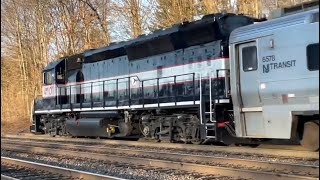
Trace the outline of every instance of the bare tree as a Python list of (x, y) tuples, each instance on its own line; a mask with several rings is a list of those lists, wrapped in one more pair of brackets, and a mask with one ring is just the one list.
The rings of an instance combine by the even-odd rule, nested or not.
[(201, 14), (210, 14), (215, 13), (228, 12), (232, 12), (234, 11), (233, 7), (232, 2), (231, 0), (201, 0), (199, 1), (201, 9)]
[[(108, 22), (107, 20), (109, 15), (110, 7), (110, 0), (95, 0), (92, 2), (89, 0), (79, 0), (85, 3), (90, 9), (93, 13), (88, 13), (88, 11), (83, 11), (82, 15), (81, 16), (83, 20), (84, 25), (85, 25), (87, 41), (89, 41), (90, 36), (88, 30), (93, 27), (89, 25), (95, 22), (93, 20), (97, 20), (100, 27), (102, 31), (103, 38), (101, 39), (103, 43), (107, 45), (110, 44), (111, 40), (109, 30)], [(85, 16), (87, 15), (85, 14), (90, 14), (89, 18)]]
[(188, 21), (192, 21), (197, 14), (197, 9), (194, 7), (197, 7), (197, 4), (195, 0), (174, 0), (170, 1), (164, 0), (156, 0), (157, 4), (157, 9), (155, 13), (155, 18), (153, 22), (153, 29), (157, 29), (170, 27), (174, 24), (181, 23)]
[(294, 5), (309, 1), (312, 1), (310, 0), (261, 0), (261, 8), (262, 13), (267, 15), (270, 14), (271, 11), (278, 8), (288, 7)]
[[(118, 29), (124, 29), (124, 31), (121, 31), (121, 34), (115, 32), (120, 38), (118, 39), (122, 40), (135, 38), (142, 34), (146, 33), (148, 30), (149, 25), (151, 19), (153, 19), (154, 3), (154, 1), (152, 0), (147, 1), (143, 0), (114, 0), (112, 4), (112, 10), (115, 20), (116, 18), (117, 23), (115, 23), (114, 27)], [(128, 37), (123, 37), (125, 35)]]
[(61, 56), (69, 55), (80, 52), (88, 48), (96, 48), (108, 44), (110, 41), (107, 19), (109, 15), (107, 8), (108, 0), (103, 1), (93, 0), (86, 2), (77, 0), (69, 1), (41, 0), (27, 0), (23, 1), (17, 0), (1, 0), (1, 46), (1, 65), (2, 72), (1, 83), (6, 88), (2, 89), (2, 99), (3, 101), (1, 109), (4, 112), (5, 118), (11, 121), (20, 120), (30, 116), (31, 110), (30, 103), (37, 95), (41, 93), (42, 79), (42, 69), (51, 60), (57, 59)]
[(237, 0), (236, 4), (237, 6), (237, 13), (246, 15), (254, 17), (259, 17), (261, 13), (261, 4), (260, 0)]
[(61, 57), (74, 54), (79, 53), (87, 49), (95, 48), (107, 45), (111, 42), (110, 34), (109, 29), (109, 21), (108, 23), (110, 3), (109, 0), (92, 0), (62, 1), (50, 0), (50, 4), (51, 8), (50, 12), (51, 16), (51, 21), (54, 27), (54, 31), (53, 34), (56, 54)]

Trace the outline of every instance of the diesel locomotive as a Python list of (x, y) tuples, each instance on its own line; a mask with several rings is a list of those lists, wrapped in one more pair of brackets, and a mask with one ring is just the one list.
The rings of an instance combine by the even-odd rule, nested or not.
[(166, 29), (156, 31), (148, 35), (142, 35), (135, 39), (123, 42), (113, 43), (106, 47), (88, 50), (80, 54), (61, 58), (47, 65), (43, 71), (43, 97), (35, 99), (32, 123), (30, 128), (33, 133), (80, 137), (103, 137), (107, 138), (126, 137), (144, 138), (162, 141), (179, 142), (199, 144), (206, 140), (210, 140), (227, 144), (235, 143), (258, 144), (269, 139), (289, 139), (299, 142), (307, 148), (317, 150), (319, 146), (319, 86), (319, 13), (317, 8), (269, 20), (257, 19), (242, 15), (230, 14), (216, 14), (208, 15), (197, 21), (178, 24)]

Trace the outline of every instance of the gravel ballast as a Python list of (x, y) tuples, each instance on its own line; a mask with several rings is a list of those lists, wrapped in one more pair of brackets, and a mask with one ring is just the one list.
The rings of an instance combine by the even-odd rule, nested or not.
[(127, 179), (142, 180), (178, 180), (182, 179), (187, 180), (217, 179), (222, 180), (230, 180), (235, 178), (214, 176), (208, 177), (204, 177), (196, 173), (192, 174), (175, 170), (171, 170), (167, 169), (165, 170), (157, 169), (150, 167), (149, 168), (132, 166), (128, 164), (117, 164), (105, 161), (98, 161), (89, 159), (81, 158), (73, 158), (65, 156), (47, 156), (44, 154), (21, 153), (10, 151), (5, 150), (1, 149), (1, 156), (3, 156), (25, 160), (57, 166), (80, 170), (95, 173), (107, 175), (114, 176)]

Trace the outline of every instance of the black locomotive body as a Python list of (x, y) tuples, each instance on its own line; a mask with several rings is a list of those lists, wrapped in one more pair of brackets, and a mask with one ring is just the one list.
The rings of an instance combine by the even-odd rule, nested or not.
[(50, 63), (43, 71), (43, 94), (42, 99), (36, 99), (34, 105), (33, 123), (30, 130), (35, 133), (44, 133), (54, 135), (63, 135), (93, 137), (138, 137), (142, 136), (154, 139), (198, 143), (206, 139), (224, 142), (234, 134), (231, 99), (229, 93), (229, 78), (228, 37), (233, 29), (254, 23), (257, 19), (235, 14), (215, 14), (206, 16), (199, 20), (194, 22), (175, 25), (171, 28), (157, 31), (149, 35), (142, 35), (136, 39), (124, 42), (111, 44), (107, 47), (91, 50)]

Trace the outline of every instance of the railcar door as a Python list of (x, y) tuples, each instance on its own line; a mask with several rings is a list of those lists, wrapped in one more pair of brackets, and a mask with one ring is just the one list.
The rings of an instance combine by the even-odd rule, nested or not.
[(244, 123), (245, 127), (245, 133), (247, 137), (263, 137), (265, 133), (264, 132), (264, 126), (262, 114), (262, 108), (261, 101), (259, 93), (259, 88), (258, 53), (257, 42), (251, 42), (249, 43), (241, 44), (238, 46), (239, 68), (240, 84), (241, 106), (241, 118)]

